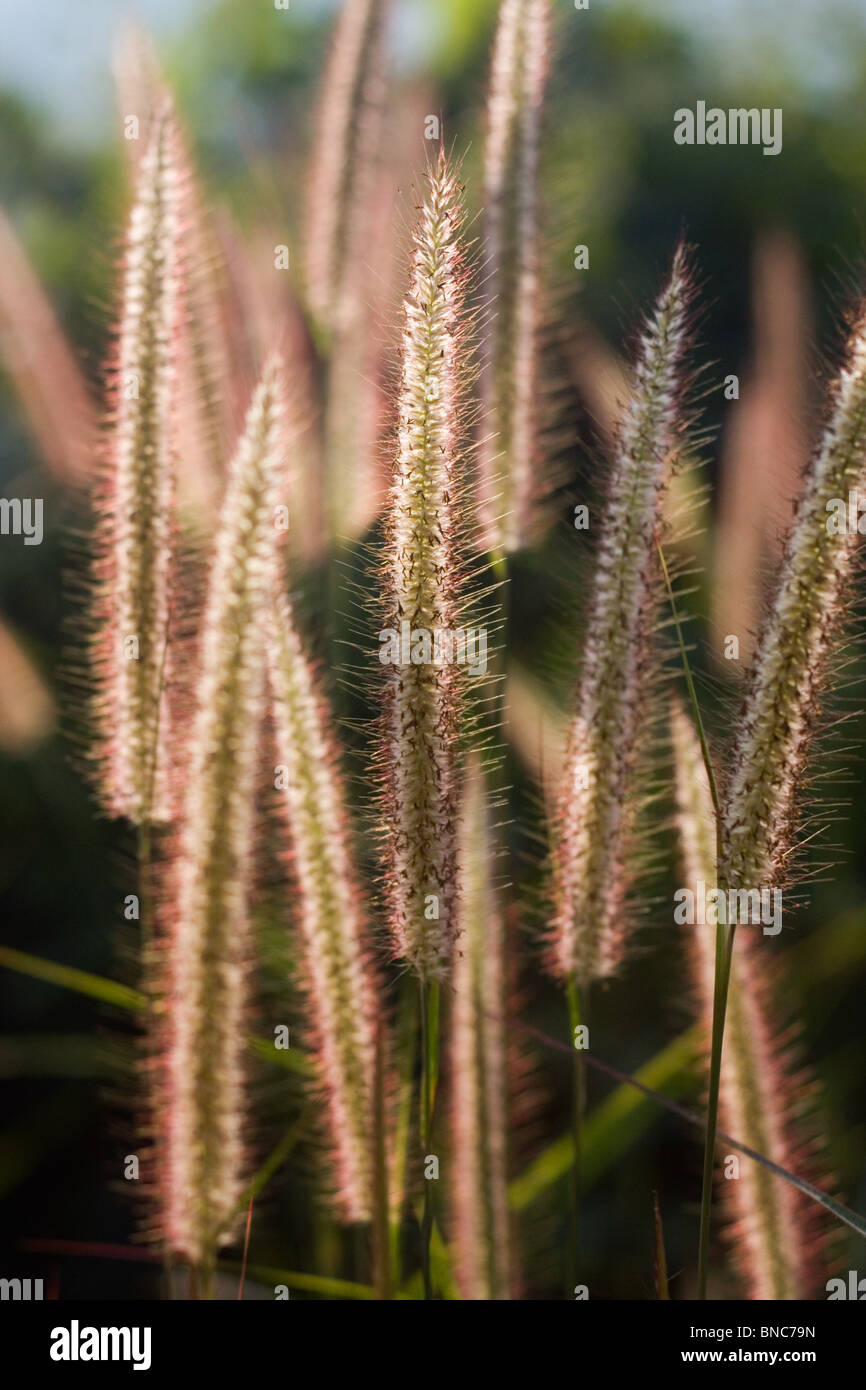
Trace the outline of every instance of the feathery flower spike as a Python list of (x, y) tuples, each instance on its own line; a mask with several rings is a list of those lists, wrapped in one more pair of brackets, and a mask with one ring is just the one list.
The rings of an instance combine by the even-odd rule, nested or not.
[(215, 542), (201, 642), (200, 670), (186, 772), (184, 809), (178, 840), (169, 923), (165, 1079), (164, 1237), (171, 1250), (206, 1268), (217, 1246), (230, 1238), (243, 1186), (245, 1113), (243, 1072), (251, 862), (257, 749), (266, 692), (267, 616), (273, 602), (279, 567), (275, 510), (283, 492), (286, 414), (281, 385), (283, 366), (277, 355), (270, 358), (252, 401), (231, 470)]
[[(388, 514), (384, 566), (386, 630), (395, 634), (401, 648), (403, 631), (453, 634), (458, 624), (460, 589), (457, 552), (458, 498), (462, 482), (459, 426), (464, 345), (464, 275), (461, 262), (462, 190), (450, 161), (441, 152), (437, 167), (429, 173), (429, 191), (415, 232), (410, 293), (405, 305), (401, 380), (398, 403), (399, 443)], [(386, 669), (383, 724), (384, 795), (389, 923), (395, 956), (406, 959), (423, 980), (436, 979), (447, 972), (455, 931), (456, 825), (458, 796), (457, 741), (461, 709), (461, 673), (453, 663), (405, 660), (402, 650)]]
[(846, 524), (837, 535), (832, 504), (841, 501), (846, 510), (849, 493), (866, 490), (866, 309), (862, 309), (848, 339), (845, 362), (836, 381), (830, 415), (808, 475), (787, 540), (775, 597), (752, 660), (744, 711), (735, 736), (730, 778), (723, 795), (721, 884), (731, 887), (770, 887), (784, 877), (797, 815), (797, 794), (807, 772), (808, 752), (833, 651), (833, 641), (843, 613), (846, 584), (851, 574), (859, 532)]
[[(805, 1088), (802, 1067), (791, 1068), (791, 1040), (779, 1038), (772, 1025), (772, 1000), (762, 973), (765, 967), (750, 927), (739, 932), (732, 963), (720, 1089), (721, 1129), (790, 1170), (800, 1170), (807, 1145), (797, 1134), (793, 1107)], [(796, 1189), (750, 1158), (739, 1155), (739, 1180), (724, 1183), (724, 1197), (734, 1220), (728, 1234), (749, 1298), (760, 1300), (790, 1300), (809, 1296), (818, 1243), (812, 1208)], [(687, 885), (694, 893), (698, 880), (710, 885), (715, 883), (715, 819), (707, 776), (696, 731), (678, 701), (672, 711), (679, 831)], [(689, 954), (699, 1017), (709, 1046), (712, 1024), (715, 969), (715, 930), (709, 925), (682, 927), (689, 935)]]
[(173, 116), (166, 102), (155, 119), (148, 148), (141, 162), (127, 239), (122, 312), (114, 387), (114, 417), (98, 534), (96, 663), (100, 678), (96, 708), (102, 748), (100, 779), (102, 799), (109, 813), (139, 822), (167, 817), (168, 666), (170, 544), (173, 479), (173, 408), (175, 400), (179, 306), (180, 181)]
[(384, 83), (384, 36), (389, 0), (346, 0), (338, 20), (324, 80), (312, 155), (306, 238), (306, 272), (309, 301), (315, 317), (330, 331), (338, 327), (342, 317), (355, 308), (347, 291), (357, 273), (358, 262), (366, 255), (364, 234), (374, 162), (378, 148)]
[(548, 0), (503, 0), (495, 42), (487, 109), (484, 183), (485, 191), (484, 239), (488, 260), (485, 300), (490, 320), (482, 364), (483, 425), (485, 435), (481, 452), (482, 501), (490, 548), (500, 544), (508, 551), (519, 548), (531, 538), (538, 465), (537, 425), (538, 375), (538, 173), (540, 130), (548, 63), (550, 17)]
[[(176, 131), (175, 157), (183, 182), (184, 304), (179, 347), (179, 379), (176, 397), (176, 454), (184, 462), (177, 478), (179, 521), (205, 533), (212, 529), (224, 485), (227, 454), (241, 428), (249, 393), (240, 348), (244, 335), (230, 332), (230, 295), (227, 270), (211, 217), (206, 210), (200, 179), (186, 138), (180, 130)], [(154, 116), (171, 97), (154, 45), (146, 31), (133, 21), (121, 31), (114, 62), (118, 113), (125, 126), (132, 119), (138, 122), (141, 138), (122, 141), (134, 172)]]
[(93, 476), (98, 436), (97, 414), (86, 380), (63, 333), (54, 310), (4, 212), (0, 208), (0, 360), (15, 389), (44, 463), (62, 484), (70, 486), (86, 485)]
[(315, 1031), (319, 1077), (327, 1099), (335, 1164), (337, 1196), (342, 1213), (351, 1222), (371, 1219), (374, 1110), (375, 1030), (384, 1008), (363, 944), (364, 922), (362, 898), (352, 858), (346, 811), (336, 754), (328, 733), (330, 718), (320, 697), (287, 600), (280, 596), (269, 626), (269, 665), (279, 761), (282, 775), (280, 797), (289, 832), (301, 895), (300, 914), (308, 992)]
[(601, 521), (596, 577), (583, 653), (583, 665), (567, 752), (553, 844), (554, 912), (550, 959), (555, 974), (562, 979), (575, 978), (581, 984), (612, 974), (620, 962), (625, 944), (628, 881), (626, 852), (634, 802), (633, 775), (642, 722), (646, 719), (649, 688), (647, 651), (658, 608), (658, 564), (654, 537), (661, 520), (666, 490), (674, 470), (676, 435), (680, 425), (683, 359), (688, 341), (689, 280), (686, 251), (681, 245), (675, 254), (671, 274), (644, 329), (638, 359), (616, 449), (606, 508)]
[(454, 1241), (457, 1253), (458, 1279), (463, 1298), (486, 1301), (510, 1298), (509, 1235), (506, 1176), (506, 1041), (503, 1024), (504, 1000), (503, 920), (491, 874), (492, 836), (482, 768), (476, 756), (468, 769), (459, 847), (460, 919), (463, 931), (453, 973), (454, 992), (451, 1049), (453, 1084), (452, 1123), (454, 1136), (455, 1212)]

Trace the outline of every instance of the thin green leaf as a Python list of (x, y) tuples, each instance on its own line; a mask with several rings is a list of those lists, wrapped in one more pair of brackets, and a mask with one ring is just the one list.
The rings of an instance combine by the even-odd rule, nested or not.
[[(0, 947), (0, 965), (13, 970), (128, 1011), (141, 1012), (147, 1008), (147, 997), (141, 992), (111, 980), (7, 947)], [(253, 1054), (278, 1065), (291, 1072), (305, 1076), (311, 1075), (311, 1063), (306, 1054), (296, 1048), (277, 1049), (272, 1039), (251, 1036), (247, 1045)]]
[(0, 965), (41, 980), (99, 1000), (104, 1003), (130, 1011), (141, 1012), (148, 1006), (146, 996), (139, 991), (97, 975), (31, 955), (8, 947), (0, 947)]
[[(370, 1301), (375, 1298), (375, 1291), (372, 1286), (325, 1276), (309, 1274), (266, 1266), (247, 1265), (247, 1278), (266, 1285), (280, 1286), (316, 1294), (332, 1299)], [(219, 1261), (219, 1269), (231, 1272), (240, 1272), (240, 1262), (229, 1262)]]
[(286, 1132), (253, 1176), (245, 1189), (237, 1210), (244, 1210), (252, 1200), (259, 1196), (273, 1176), (277, 1173), (296, 1146), (303, 1132), (303, 1120), (297, 1120)]
[(294, 1048), (276, 1048), (273, 1040), (265, 1037), (251, 1036), (248, 1040), (249, 1050), (255, 1055), (298, 1075), (307, 1077), (312, 1075), (312, 1064), (308, 1055), (301, 1050)]
[[(645, 1132), (652, 1122), (652, 1108), (646, 1103), (651, 1097), (635, 1091), (634, 1085), (622, 1084), (586, 1118), (583, 1131), (582, 1178), (584, 1192)], [(572, 1168), (574, 1148), (573, 1134), (563, 1136), (536, 1158), (509, 1186), (509, 1201), (512, 1211), (519, 1212), (525, 1210), (552, 1186), (566, 1177)], [(694, 1068), (700, 1045), (697, 1029), (690, 1029), (665, 1047), (636, 1073), (639, 1081), (648, 1087), (666, 1087), (675, 1094), (686, 1094), (696, 1086)]]

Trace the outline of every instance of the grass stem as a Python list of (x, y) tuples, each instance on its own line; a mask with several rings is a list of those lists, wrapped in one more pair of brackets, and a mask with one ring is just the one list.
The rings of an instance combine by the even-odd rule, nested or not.
[(576, 980), (571, 976), (566, 987), (569, 1017), (569, 1041), (573, 1052), (571, 1101), (573, 1152), (571, 1172), (569, 1212), (569, 1259), (566, 1274), (566, 1296), (572, 1298), (573, 1286), (577, 1279), (580, 1250), (580, 1217), (582, 1186), (582, 1136), (586, 1102), (586, 1072), (582, 1050), (576, 1047), (577, 1030), (582, 1021), (581, 1001)]
[[(726, 1011), (734, 942), (735, 924), (718, 923), (716, 937), (711, 1056), (703, 1167), (698, 1265), (698, 1299), (706, 1300), (712, 1203), (713, 1166), (717, 1131), (722, 1056)], [(661, 544), (656, 537), (657, 550), (673, 618), (683, 670), (704, 761), (716, 821), (716, 876), (718, 880), (722, 854), (721, 835), (722, 831), (720, 802), (714, 772), (672, 581)], [(722, 894), (723, 884), (716, 883), (717, 890)]]
[(726, 1011), (734, 942), (735, 924), (718, 923), (716, 934), (716, 949), (710, 1073), (705, 1137), (698, 1264), (698, 1300), (706, 1300), (709, 1253), (714, 1158), (717, 1130), (722, 1054)]
[[(422, 1069), (421, 1092), (421, 1137), (422, 1159), (425, 1169), (427, 1156), (430, 1152), (438, 1075), (439, 1017), (439, 982), (420, 980), (420, 1010)], [(422, 1225), (422, 1270), (425, 1300), (431, 1300), (433, 1296), (430, 1250), (435, 1217), (433, 1199), (433, 1178), (427, 1178), (425, 1171)]]
[(373, 1235), (374, 1283), (377, 1299), (388, 1300), (392, 1297), (390, 1263), (389, 1196), (386, 1132), (387, 1122), (385, 1095), (385, 1067), (383, 1030), (380, 1022), (376, 1030), (375, 1047), (374, 1098)]

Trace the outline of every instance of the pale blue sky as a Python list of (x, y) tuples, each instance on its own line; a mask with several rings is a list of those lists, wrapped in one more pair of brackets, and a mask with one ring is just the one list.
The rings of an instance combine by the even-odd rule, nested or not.
[(109, 65), (114, 38), (126, 17), (137, 15), (157, 38), (181, 35), (195, 13), (206, 8), (211, 0), (139, 0), (133, 5), (124, 0), (41, 0), (0, 0), (0, 85), (20, 91), (58, 120), (58, 139), (72, 143), (82, 139), (99, 138), (112, 109), (111, 75)]
[[(100, 141), (113, 110), (109, 63), (113, 39), (126, 15), (137, 14), (158, 40), (177, 39), (196, 15), (213, 3), (209, 0), (92, 0), (0, 0), (0, 85), (14, 88), (43, 107), (56, 122), (59, 142)], [(850, 21), (858, 22), (866, 45), (866, 0), (632, 0), (638, 7), (661, 17), (677, 17), (712, 51), (721, 68), (734, 62), (742, 76), (748, 77), (750, 64), (765, 71), (775, 49), (796, 65), (807, 83), (827, 88), (846, 81), (852, 51)], [(292, 9), (332, 7), (338, 0), (292, 0)], [(591, 7), (615, 8), (622, 0), (590, 0)], [(401, 0), (417, 14), (425, 0)], [(555, 4), (572, 10), (572, 0), (554, 0)], [(266, 4), (269, 0), (247, 0), (251, 4)], [(435, 12), (436, 0), (426, 0)]]

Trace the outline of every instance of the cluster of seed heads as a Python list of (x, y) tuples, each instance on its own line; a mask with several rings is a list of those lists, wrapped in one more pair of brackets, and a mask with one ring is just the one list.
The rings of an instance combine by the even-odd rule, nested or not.
[[(96, 491), (95, 778), (105, 811), (140, 826), (143, 855), (152, 826), (166, 824), (156, 857), (158, 937), (152, 972), (153, 1114), (161, 1236), (166, 1249), (209, 1271), (220, 1247), (235, 1238), (250, 1179), (248, 1037), (254, 990), (256, 858), (263, 748), (276, 751), (279, 861), (287, 866), (312, 1058), (332, 1160), (334, 1208), (349, 1223), (388, 1218), (388, 1182), (403, 1160), (392, 1131), (393, 1039), (376, 938), (428, 988), (449, 979), (453, 1233), (458, 1284), (465, 1298), (507, 1299), (515, 1284), (508, 1214), (508, 1088), (504, 1038), (505, 916), (492, 866), (500, 847), (466, 673), (443, 661), (396, 663), (379, 668), (376, 759), (383, 932), (374, 932), (376, 895), (364, 891), (333, 709), (289, 593), (278, 517), (291, 511), (302, 366), (270, 343), (223, 479), (220, 443), (243, 387), (214, 381), (210, 363), (234, 361), (232, 343), (207, 344), (222, 309), (207, 275), (187, 273), (181, 246), (210, 244), (156, 61), (139, 46), (133, 66), (148, 111), (124, 253), (103, 482)], [(459, 168), (442, 148), (424, 177), (405, 294), (375, 608), (382, 629), (454, 633), (469, 600), (469, 572), (510, 573), (510, 556), (533, 538), (543, 459), (539, 425), (540, 139), (551, 46), (550, 0), (502, 0), (489, 85), (484, 162), (481, 274), (473, 279)], [(556, 980), (580, 991), (618, 971), (632, 942), (634, 864), (643, 753), (662, 661), (654, 635), (661, 610), (665, 513), (688, 431), (685, 385), (693, 374), (691, 259), (682, 244), (642, 331), (612, 443), (578, 680), (550, 836), (548, 963)], [(856, 532), (835, 536), (826, 525), (828, 502), (866, 488), (866, 316), (857, 319), (788, 540), (730, 744), (722, 756), (718, 828), (702, 748), (683, 708), (672, 713), (678, 819), (688, 880), (751, 888), (792, 881), (801, 798), (855, 563)], [(321, 99), (307, 219), (305, 314), (340, 391), (356, 378), (364, 314), (354, 267), (365, 259), (384, 106), (387, 0), (347, 0), (338, 26)], [(801, 1154), (782, 1092), (796, 1081), (781, 1054), (760, 953), (750, 944), (734, 955), (721, 1091), (723, 1123), (754, 1149), (794, 1168)], [(735, 1245), (752, 1297), (795, 1298), (807, 1289), (811, 1254), (800, 1201), (751, 1160), (737, 1189)], [(204, 598), (186, 592), (174, 492), (182, 490), (190, 394), (206, 426), (210, 491), (222, 498), (212, 537), (198, 536)], [(696, 932), (692, 952), (698, 1016), (709, 1030), (715, 961), (709, 934)], [(333, 400), (327, 409), (330, 465), (356, 433)], [(480, 390), (473, 392), (472, 339), (481, 322)], [(194, 642), (178, 640), (176, 612), (197, 629)]]

